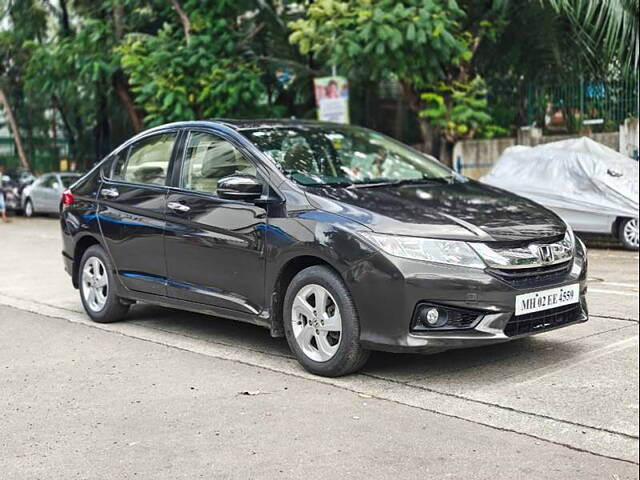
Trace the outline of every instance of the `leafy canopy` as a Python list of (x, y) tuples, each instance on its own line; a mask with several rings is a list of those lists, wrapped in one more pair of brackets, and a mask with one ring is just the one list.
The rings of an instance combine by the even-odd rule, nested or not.
[(122, 56), (122, 66), (129, 79), (136, 102), (146, 111), (145, 124), (154, 125), (170, 121), (233, 115), (241, 116), (256, 112), (256, 106), (264, 95), (264, 88), (261, 79), (261, 71), (253, 60), (242, 57), (239, 47), (244, 35), (233, 23), (233, 18), (238, 12), (233, 8), (234, 2), (227, 1), (211, 2), (199, 2), (191, 1), (184, 4), (191, 23), (191, 33), (187, 41), (177, 22), (166, 23), (154, 34), (131, 33), (117, 50)]
[(427, 118), (435, 125), (439, 127), (443, 136), (447, 141), (452, 143), (462, 139), (478, 137), (489, 138), (499, 135), (506, 135), (508, 131), (493, 124), (487, 99), (486, 85), (481, 77), (477, 76), (469, 81), (455, 81), (450, 83), (440, 82), (430, 90), (421, 95), (425, 108), (420, 112), (420, 116)]
[(409, 0), (399, 3), (394, 0), (319, 0), (309, 6), (305, 17), (290, 23), (291, 30), (290, 41), (298, 46), (302, 54), (310, 53), (330, 64), (337, 64), (341, 71), (374, 80), (382, 78), (387, 73), (394, 73), (400, 79), (408, 82), (418, 88), (440, 79), (443, 74), (443, 69), (452, 63), (457, 64), (469, 54), (466, 44), (459, 34), (459, 22), (464, 15), (455, 0)]

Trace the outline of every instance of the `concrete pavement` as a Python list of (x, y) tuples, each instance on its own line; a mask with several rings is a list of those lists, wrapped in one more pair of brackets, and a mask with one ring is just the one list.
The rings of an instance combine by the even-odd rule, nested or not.
[[(130, 338), (132, 342), (167, 347), (182, 363), (182, 352), (207, 358), (212, 363), (198, 372), (207, 377), (222, 364), (247, 369), (241, 376), (253, 380), (266, 373), (305, 383), (307, 402), (326, 389), (390, 408), (386, 423), (377, 418), (371, 425), (371, 449), (384, 452), (375, 459), (368, 457), (368, 470), (375, 469), (381, 478), (392, 475), (387, 468), (405, 466), (407, 476), (443, 478), (447, 473), (464, 479), (463, 470), (431, 470), (438, 461), (419, 462), (421, 449), (413, 451), (403, 443), (404, 434), (420, 445), (433, 434), (410, 437), (403, 422), (424, 414), (453, 424), (441, 426), (446, 455), (456, 454), (460, 437), (479, 447), (466, 464), (470, 469), (477, 460), (476, 478), (511, 478), (525, 473), (523, 459), (506, 453), (514, 441), (506, 434), (531, 443), (527, 448), (546, 446), (565, 459), (565, 467), (571, 469), (591, 458), (600, 464), (584, 470), (565, 470), (552, 477), (563, 478), (637, 478), (638, 446), (638, 254), (616, 250), (590, 250), (590, 298), (591, 322), (524, 340), (486, 348), (454, 351), (432, 356), (374, 354), (364, 373), (335, 381), (309, 376), (296, 365), (282, 339), (271, 339), (266, 330), (229, 321), (147, 306), (136, 306), (129, 315), (130, 321), (112, 325), (92, 325), (82, 311), (78, 296), (61, 267), (59, 234), (55, 220), (41, 218), (31, 221), (19, 220), (0, 228), (0, 244), (5, 255), (0, 264), (0, 304), (35, 313), (22, 341), (29, 345), (28, 332), (66, 324), (70, 330), (89, 327), (103, 335)], [(490, 438), (503, 446), (502, 455), (490, 460), (504, 470), (493, 470), (485, 464), (485, 442)], [(325, 415), (328, 429), (349, 426), (348, 417)], [(549, 470), (528, 467), (526, 478), (549, 478)], [(533, 462), (552, 469), (554, 454), (545, 453)], [(272, 471), (263, 476), (290, 476), (315, 470)], [(0, 310), (4, 332), (7, 317), (25, 313), (6, 309)], [(230, 401), (227, 407), (231, 412), (245, 396)], [(312, 412), (307, 422), (314, 424), (322, 413)], [(224, 417), (223, 425), (233, 426), (233, 417)], [(240, 440), (233, 439), (229, 445), (235, 452)], [(265, 436), (267, 445), (282, 438)], [(232, 471), (226, 470), (233, 478), (248, 478)], [(238, 469), (257, 479), (264, 475)], [(36, 449), (32, 457), (41, 460), (42, 451)], [(145, 373), (128, 380), (146, 380)], [(137, 355), (132, 352), (127, 361), (134, 362)], [(399, 464), (406, 454), (413, 460)], [(347, 437), (325, 441), (343, 442)], [(473, 429), (486, 429), (486, 436)], [(184, 415), (199, 415), (190, 409)], [(203, 454), (196, 448), (191, 455)], [(297, 460), (290, 456), (287, 465)], [(95, 343), (102, 350), (103, 341)]]

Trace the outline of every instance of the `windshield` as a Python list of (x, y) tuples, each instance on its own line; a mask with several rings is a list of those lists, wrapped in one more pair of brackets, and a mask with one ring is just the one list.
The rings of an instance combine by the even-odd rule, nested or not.
[(263, 128), (241, 132), (272, 159), (284, 173), (300, 184), (309, 186), (330, 185), (340, 186), (447, 180), (452, 178), (453, 172), (435, 161), (383, 135), (362, 128), (335, 126), (295, 126), (291, 127)]

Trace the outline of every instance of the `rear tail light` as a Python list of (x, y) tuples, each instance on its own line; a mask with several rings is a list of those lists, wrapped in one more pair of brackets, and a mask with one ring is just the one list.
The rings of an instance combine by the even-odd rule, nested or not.
[(64, 206), (68, 206), (72, 205), (74, 201), (74, 197), (73, 194), (70, 189), (66, 189), (62, 194), (62, 199), (61, 199), (63, 207)]

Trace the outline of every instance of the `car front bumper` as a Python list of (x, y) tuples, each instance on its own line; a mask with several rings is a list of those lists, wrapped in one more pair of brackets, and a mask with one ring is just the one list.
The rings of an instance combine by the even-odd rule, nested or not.
[[(382, 255), (377, 255), (348, 274), (347, 282), (353, 294), (360, 317), (362, 345), (368, 349), (395, 352), (433, 353), (449, 349), (488, 345), (533, 335), (587, 321), (588, 313), (586, 298), (587, 261), (585, 247), (578, 241), (575, 257), (566, 272), (551, 278), (534, 279), (516, 286), (483, 270), (432, 264)], [(579, 283), (579, 301), (572, 316), (557, 324), (553, 322), (542, 322), (530, 331), (521, 334), (505, 333), (505, 329), (515, 315), (515, 302), (518, 295)], [(422, 302), (479, 313), (479, 320), (471, 328), (455, 330), (444, 330), (412, 331), (411, 324), (417, 304)]]

